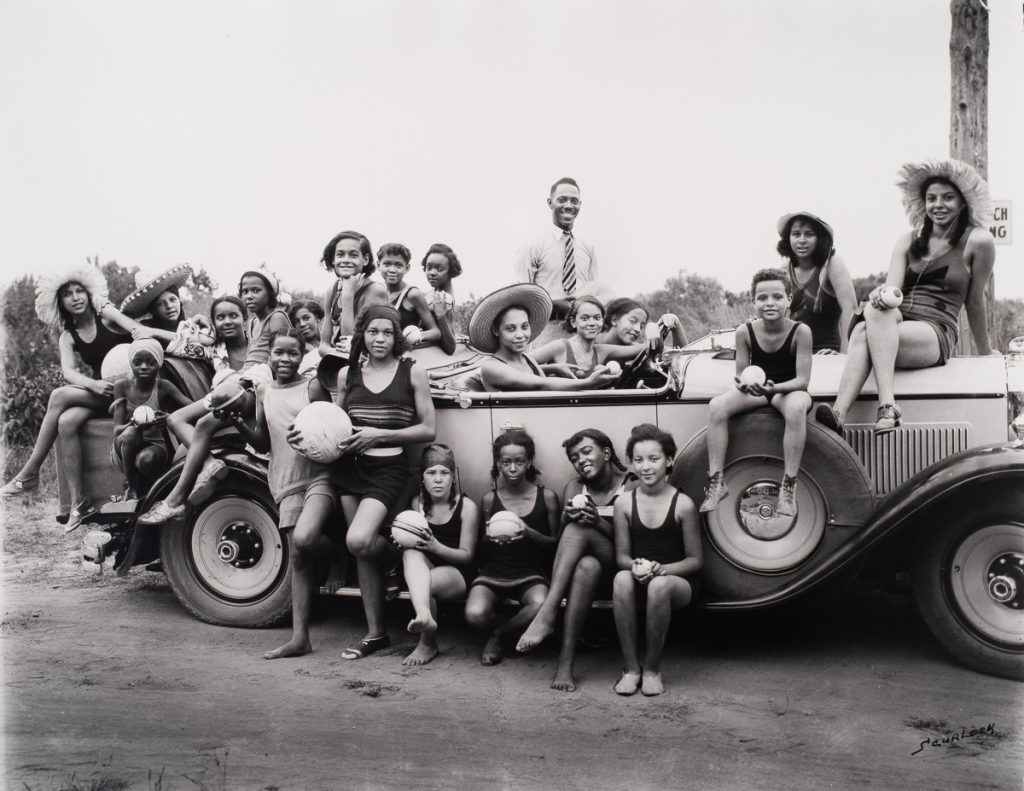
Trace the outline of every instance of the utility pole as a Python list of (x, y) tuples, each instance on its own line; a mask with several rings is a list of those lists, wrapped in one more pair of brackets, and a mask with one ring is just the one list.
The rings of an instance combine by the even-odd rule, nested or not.
[[(950, 43), (951, 90), (949, 147), (950, 157), (969, 163), (987, 180), (988, 176), (987, 122), (988, 114), (987, 91), (988, 86), (989, 14), (984, 0), (950, 0), (951, 24)], [(964, 312), (960, 313), (960, 338), (955, 353), (960, 354), (976, 353)], [(985, 287), (986, 310), (991, 325), (994, 309), (994, 277)]]

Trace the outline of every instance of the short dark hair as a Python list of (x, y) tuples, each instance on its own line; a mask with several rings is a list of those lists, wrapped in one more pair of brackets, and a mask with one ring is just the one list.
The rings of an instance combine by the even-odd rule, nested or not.
[(606, 306), (605, 311), (604, 330), (609, 330), (617, 319), (637, 309), (639, 309), (650, 315), (648, 309), (635, 299), (624, 297), (620, 297), (611, 300)]
[(288, 309), (287, 313), (290, 320), (295, 323), (298, 312), (303, 309), (308, 310), (318, 321), (322, 321), (325, 315), (325, 312), (321, 304), (315, 300), (302, 299), (292, 302)]
[[(244, 323), (247, 313), (246, 308), (239, 297), (232, 295), (223, 295), (218, 297), (211, 303), (210, 310), (210, 317), (211, 323), (214, 322), (214, 318), (216, 306), (221, 303), (227, 302), (238, 308)], [(222, 340), (214, 327), (215, 334), (218, 341)]]
[[(498, 435), (493, 442), (492, 449), (492, 459), (493, 463), (491, 473), (492, 479), (496, 480), (500, 474), (498, 464), (501, 449), (510, 445), (516, 445), (524, 448), (528, 461), (533, 462), (535, 455), (535, 443), (528, 433), (522, 429), (511, 429)], [(539, 471), (531, 464), (525, 472), (526, 480), (532, 482), (537, 478)]]
[(242, 289), (242, 282), (246, 276), (255, 276), (260, 278), (263, 282), (269, 294), (268, 307), (272, 309), (278, 307), (278, 295), (274, 286), (264, 274), (254, 270), (251, 270), (244, 273), (240, 279), (238, 289), (240, 296)]
[(579, 308), (584, 304), (590, 304), (595, 306), (600, 310), (602, 317), (602, 327), (605, 313), (605, 308), (602, 302), (596, 297), (592, 295), (585, 295), (576, 299), (572, 304), (563, 321), (562, 327), (567, 332), (574, 335), (576, 331), (575, 321)]
[(433, 243), (424, 255), (422, 262), (422, 266), (425, 271), (427, 259), (430, 255), (435, 253), (444, 255), (447, 259), (449, 267), (449, 279), (453, 278), (461, 274), (463, 270), (460, 262), (452, 248), (446, 244), (440, 243)]
[(787, 295), (792, 295), (792, 285), (787, 275), (782, 269), (776, 268), (765, 268), (757, 271), (752, 278), (750, 293), (752, 301), (756, 292), (757, 285), (762, 282), (773, 281), (779, 281), (783, 283), (784, 289)]
[(377, 258), (378, 262), (385, 256), (392, 255), (401, 257), (407, 265), (411, 260), (411, 254), (409, 249), (405, 246), (399, 243), (386, 243), (377, 251)]
[(337, 244), (343, 239), (350, 239), (358, 242), (361, 254), (367, 259), (367, 263), (363, 266), (362, 274), (368, 275), (373, 273), (376, 268), (371, 245), (369, 239), (361, 233), (354, 231), (342, 231), (334, 236), (324, 248), (321, 263), (328, 271), (332, 271)]
[(634, 427), (631, 431), (626, 447), (627, 458), (631, 458), (636, 444), (643, 441), (654, 441), (659, 443), (669, 461), (670, 468), (677, 452), (677, 448), (673, 436), (651, 423), (645, 423)]
[(593, 441), (600, 447), (610, 451), (610, 456), (609, 460), (614, 466), (623, 471), (627, 469), (617, 455), (611, 439), (601, 430), (594, 428), (587, 428), (576, 432), (562, 443), (567, 457), (569, 457), (573, 448), (585, 439), (589, 439)]
[(567, 184), (573, 186), (578, 190), (581, 190), (576, 180), (570, 177), (562, 177), (552, 184), (549, 193), (549, 197), (554, 195), (555, 192), (558, 187), (563, 184)]
[(300, 330), (291, 326), (290, 328), (273, 332), (270, 337), (268, 346), (268, 350), (273, 348), (274, 344), (277, 339), (286, 337), (295, 339), (299, 345), (300, 351), (304, 354), (306, 350), (306, 341)]

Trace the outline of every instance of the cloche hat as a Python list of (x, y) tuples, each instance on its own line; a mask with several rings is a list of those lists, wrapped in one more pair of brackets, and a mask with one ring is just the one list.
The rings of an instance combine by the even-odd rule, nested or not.
[(497, 290), (482, 299), (475, 308), (469, 323), (468, 334), (471, 345), (480, 351), (492, 353), (498, 349), (498, 340), (492, 332), (493, 325), (501, 314), (510, 307), (519, 307), (526, 311), (529, 318), (532, 333), (535, 337), (547, 323), (551, 315), (552, 301), (547, 291), (539, 286), (531, 284), (515, 284)]

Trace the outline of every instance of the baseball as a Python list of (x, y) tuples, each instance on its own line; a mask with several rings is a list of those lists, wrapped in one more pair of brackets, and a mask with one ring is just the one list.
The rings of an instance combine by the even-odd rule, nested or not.
[(571, 503), (572, 508), (581, 509), (587, 506), (589, 499), (585, 494), (580, 493), (571, 498)]
[(608, 374), (614, 375), (618, 375), (622, 372), (621, 366), (618, 362), (613, 360), (608, 362), (605, 367)]
[(652, 566), (652, 562), (646, 559), (641, 558), (637, 558), (633, 560), (632, 569), (632, 574), (637, 579), (645, 578), (651, 574)]
[(895, 286), (885, 286), (880, 289), (879, 298), (882, 304), (887, 308), (891, 309), (900, 306), (903, 300), (903, 295), (901, 290)]
[(422, 330), (418, 327), (414, 325), (409, 325), (403, 330), (403, 334), (408, 342), (412, 345), (414, 345), (420, 342), (422, 338)]
[(141, 405), (134, 410), (132, 417), (133, 422), (139, 426), (144, 426), (152, 423), (155, 419), (155, 413), (153, 409), (147, 405)]
[(760, 366), (754, 365), (750, 365), (743, 369), (739, 377), (742, 384), (749, 386), (753, 385), (762, 386), (766, 383), (766, 373)]

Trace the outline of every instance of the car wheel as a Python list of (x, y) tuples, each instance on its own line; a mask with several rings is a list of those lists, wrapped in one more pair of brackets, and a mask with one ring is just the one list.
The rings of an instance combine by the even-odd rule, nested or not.
[(249, 482), (229, 478), (215, 496), (182, 520), (161, 527), (160, 554), (167, 577), (175, 594), (188, 611), (201, 620), (214, 624), (239, 627), (270, 627), (282, 621), (291, 611), (288, 541), (277, 527), (277, 514), (267, 491)]
[(914, 593), (923, 618), (930, 629), (944, 646), (967, 666), (984, 673), (1024, 681), (1024, 520), (1019, 502), (1013, 507), (1005, 500), (995, 499), (986, 504), (981, 500), (982, 513), (947, 515), (940, 526), (930, 525), (918, 531), (912, 565)]

